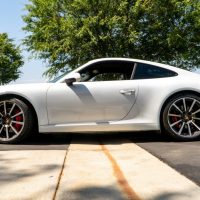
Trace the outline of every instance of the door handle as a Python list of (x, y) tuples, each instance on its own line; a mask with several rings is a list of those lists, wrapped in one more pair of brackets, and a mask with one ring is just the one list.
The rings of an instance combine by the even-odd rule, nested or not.
[(120, 89), (120, 93), (126, 95), (131, 95), (135, 94), (135, 90), (133, 89), (129, 89), (125, 90), (127, 89), (122, 89), (121, 91)]

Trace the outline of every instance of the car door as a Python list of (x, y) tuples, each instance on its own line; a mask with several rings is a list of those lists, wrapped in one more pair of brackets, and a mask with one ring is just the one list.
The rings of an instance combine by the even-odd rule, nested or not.
[(47, 108), (48, 112), (49, 124), (60, 124), (83, 123), (87, 123), (91, 122), (100, 123), (105, 123), (109, 121), (117, 121), (123, 119), (129, 112), (133, 106), (135, 102), (137, 96), (138, 88), (137, 81), (131, 80), (123, 80), (121, 81), (107, 81), (85, 82), (77, 82), (70, 86), (65, 83), (56, 83), (52, 85), (49, 89), (47, 93)]

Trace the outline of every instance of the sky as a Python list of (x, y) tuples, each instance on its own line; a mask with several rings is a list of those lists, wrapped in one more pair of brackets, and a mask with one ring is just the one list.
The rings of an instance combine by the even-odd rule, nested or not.
[[(21, 45), (21, 40), (25, 37), (26, 33), (21, 29), (26, 25), (23, 21), (21, 16), (25, 14), (24, 7), (24, 5), (28, 3), (28, 0), (0, 0), (0, 33), (6, 32), (10, 38), (14, 39), (14, 43), (17, 45)], [(47, 68), (45, 64), (44, 64), (42, 60), (33, 59), (30, 59), (31, 55), (30, 53), (25, 50), (25, 47), (21, 46), (21, 49), (23, 49), (22, 54), (24, 58), (24, 62), (25, 62), (22, 68), (19, 69), (22, 71), (21, 77), (17, 80), (14, 82), (17, 83), (40, 82), (44, 82), (45, 81), (45, 77), (41, 76)]]

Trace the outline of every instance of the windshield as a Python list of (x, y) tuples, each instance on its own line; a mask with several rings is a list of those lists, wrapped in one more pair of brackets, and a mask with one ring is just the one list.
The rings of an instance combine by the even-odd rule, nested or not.
[(72, 69), (68, 69), (66, 72), (60, 75), (49, 81), (47, 82), (54, 83), (58, 81), (58, 80), (62, 78), (66, 75), (72, 71)]

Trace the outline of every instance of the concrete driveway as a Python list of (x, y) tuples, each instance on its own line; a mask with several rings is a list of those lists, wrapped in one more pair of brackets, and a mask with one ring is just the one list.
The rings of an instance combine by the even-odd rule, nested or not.
[(87, 135), (59, 136), (53, 135), (42, 136), (37, 140), (30, 141), (26, 143), (18, 145), (0, 145), (0, 199), (9, 200), (44, 199), (89, 200), (103, 200), (148, 199), (160, 199), (181, 200), (190, 199), (199, 200), (200, 193), (200, 189), (198, 185), (178, 172), (158, 158), (148, 152), (149, 148), (144, 145), (149, 144), (153, 141), (141, 142), (137, 135), (124, 134), (104, 135)]

